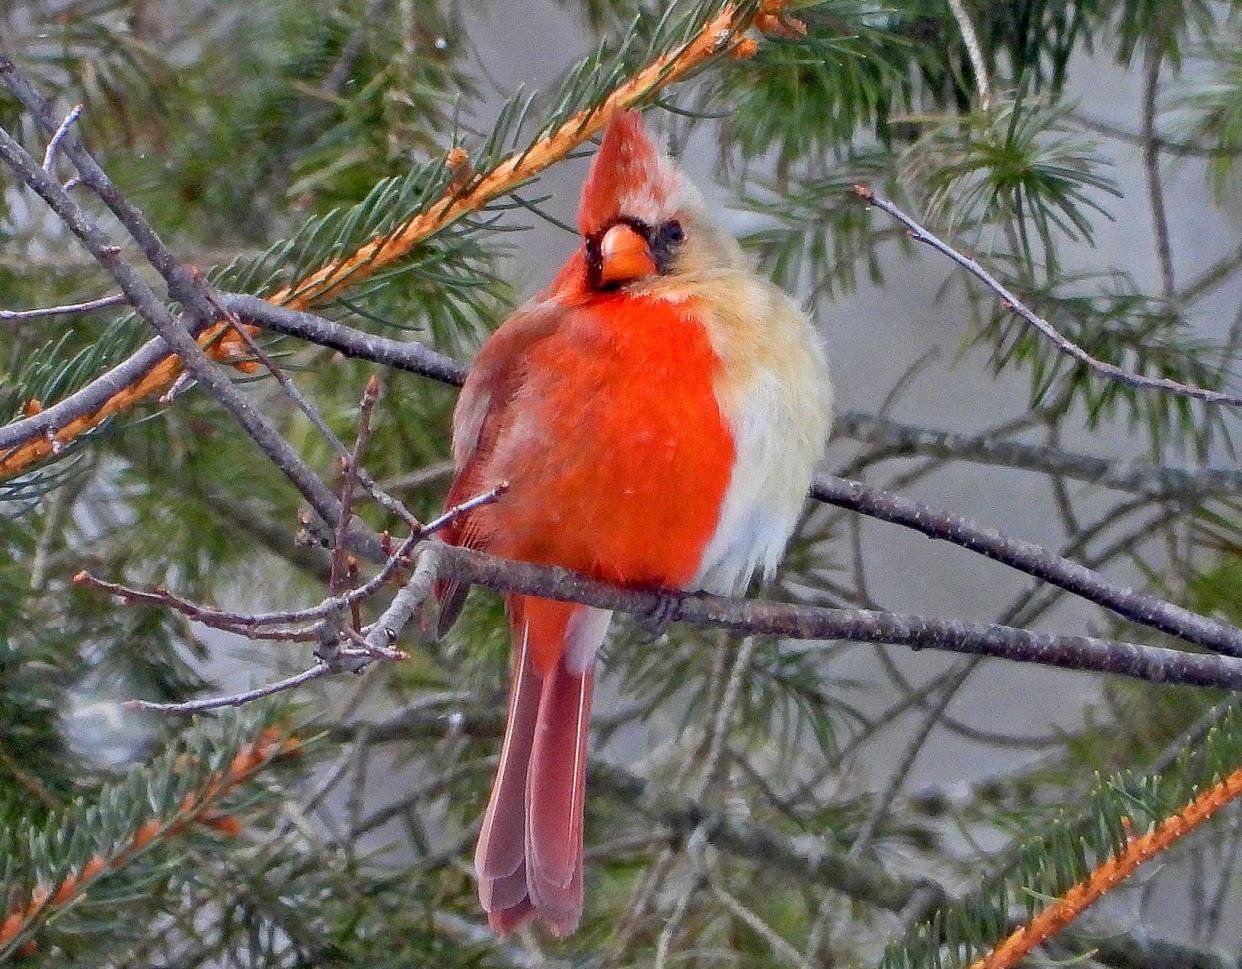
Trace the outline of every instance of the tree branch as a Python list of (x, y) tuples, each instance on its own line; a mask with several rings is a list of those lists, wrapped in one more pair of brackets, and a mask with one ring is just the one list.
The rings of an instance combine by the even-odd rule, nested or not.
[(1111, 581), (1099, 573), (1063, 557), (1042, 546), (978, 525), (970, 520), (905, 497), (831, 475), (820, 474), (812, 481), (811, 496), (819, 500), (910, 528), (929, 536), (964, 547), (1111, 609), (1123, 617), (1234, 657), (1242, 657), (1242, 629), (1205, 617), (1160, 598)]
[[(26, 905), (14, 905), (0, 924), (0, 962), (4, 959), (18, 939), (38, 921), (46, 920), (51, 914), (75, 900), (99, 877), (122, 868), (142, 853), (150, 844), (183, 832), (191, 823), (214, 824), (225, 819), (211, 813), (213, 805), (281, 754), (296, 749), (296, 741), (281, 741), (276, 730), (268, 728), (254, 742), (242, 745), (223, 773), (208, 775), (200, 788), (188, 792), (170, 817), (153, 816), (132, 832), (132, 837), (117, 850), (105, 855), (95, 855), (79, 869), (66, 872), (54, 882), (43, 881), (36, 885)], [(13, 899), (4, 899), (5, 903), (12, 905)]]
[(907, 646), (1035, 663), (1071, 670), (1112, 673), (1156, 683), (1172, 683), (1242, 690), (1242, 660), (1084, 636), (1056, 635), (999, 625), (897, 614), (873, 610), (797, 606), (771, 601), (722, 598), (709, 595), (618, 588), (562, 568), (499, 559), (465, 548), (436, 545), (436, 577), (489, 586), (498, 591), (538, 596), (640, 615), (648, 615), (663, 603), (674, 621), (802, 640), (839, 640)]
[(1048, 446), (916, 426), (857, 411), (846, 411), (836, 417), (834, 429), (838, 434), (883, 448), (893, 456), (916, 455), (1010, 467), (1063, 477), (1155, 498), (1198, 499), (1217, 494), (1242, 494), (1242, 469), (1209, 467), (1191, 468), (1124, 460), (1112, 460)]
[[(330, 527), (338, 524), (340, 510), (337, 498), (276, 429), (214, 365), (184, 325), (175, 319), (137, 272), (121, 256), (121, 252), (51, 176), (43, 170), (7, 132), (0, 128), (0, 158), (47, 203), (99, 263), (115, 279), (136, 311), (159, 333), (164, 343), (178, 354), (188, 371), (240, 424), (275, 465), (289, 478), (319, 515)], [(352, 537), (373, 556), (382, 558), (377, 538), (356, 528)], [(165, 274), (175, 277), (181, 271), (176, 267), (165, 267)], [(72, 136), (65, 139), (66, 152), (73, 153)]]

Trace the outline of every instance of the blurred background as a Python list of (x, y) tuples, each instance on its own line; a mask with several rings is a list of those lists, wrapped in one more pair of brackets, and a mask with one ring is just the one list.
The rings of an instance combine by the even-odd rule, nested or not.
[[(77, 570), (246, 612), (305, 606), (324, 596), (324, 549), (297, 542), (299, 497), (204, 392), (190, 388), (168, 408), (146, 402), (0, 488), (0, 819), (27, 834), (98, 801), (136, 764), (177, 764), (188, 742), (223, 748), (271, 720), (308, 741), (300, 753), (233, 794), (240, 833), (199, 825), (104, 877), (38, 931), (21, 959), (51, 965), (817, 965), (876, 963), (925, 913), (911, 887), (929, 878), (956, 899), (1012, 870), (1011, 849), (1079, 816), (1095, 786), (1154, 765), (1184, 781), (1224, 698), (1211, 692), (887, 647), (735, 638), (679, 626), (652, 644), (620, 621), (609, 640), (596, 704), (585, 926), (568, 941), (529, 932), (498, 943), (478, 913), (469, 858), (498, 748), (509, 652), (497, 597), (480, 589), (446, 642), (402, 641), (412, 660), (317, 682), (236, 720), (171, 717), (123, 709), (128, 697), (172, 701), (248, 688), (307, 666), (307, 646), (254, 641), (71, 586)], [(1228, 389), (1242, 331), (1237, 153), (1242, 150), (1239, 5), (1195, 0), (1026, 0), (1011, 4), (829, 0), (796, 6), (807, 33), (764, 37), (750, 60), (724, 59), (660, 94), (645, 116), (762, 267), (815, 315), (831, 359), (839, 415), (823, 468), (906, 494), (1041, 545), (1207, 614), (1237, 622), (1242, 578), (1235, 494), (1195, 474), (1236, 465), (1230, 410), (1119, 386), (1073, 366), (961, 272), (853, 197), (851, 183), (870, 184), (980, 261), (1081, 346), (1130, 370)], [(241, 3), (230, 0), (9, 0), (0, 6), (0, 45), (60, 107), (84, 103), (80, 128), (106, 168), (186, 262), (260, 296), (317, 263), (303, 225), (318, 218), (334, 232), (382, 178), (402, 175), (462, 144), (477, 165), (508, 104), (542, 90), (512, 142), (594, 90), (565, 76), (602, 41), (631, 72), (671, 42), (633, 3), (592, 0), (503, 4), (425, 0)], [(463, 360), (514, 306), (540, 289), (577, 244), (570, 231), (589, 152), (557, 163), (511, 202), (436, 234), (391, 272), (316, 309), (355, 328), (432, 345)], [(967, 551), (823, 504), (808, 509), (781, 576), (764, 596), (1178, 644)], [(1235, 866), (1242, 828), (1233, 809), (1117, 891), (1042, 956), (1119, 966), (1236, 965), (1242, 953)], [(61, 398), (133, 350), (148, 334), (115, 311), (0, 325), (0, 411)], [(388, 371), (365, 467), (425, 521), (443, 502), (453, 388)], [(35, 197), (6, 178), (0, 197), (0, 308), (44, 306), (106, 294), (110, 283)], [(342, 439), (352, 439), (358, 399), (374, 365), (270, 334), (262, 342)], [(262, 373), (236, 379), (329, 482), (333, 453), (275, 382)], [(776, 835), (801, 862), (725, 840), (679, 802)], [(824, 857), (900, 882), (902, 905), (815, 874)], [(16, 103), (0, 95), (0, 122), (35, 151), (41, 136)], [(117, 804), (91, 836), (120, 844), (137, 807)], [(11, 865), (14, 888), (57, 870), (52, 859)], [(678, 2), (666, 19), (691, 31), (709, 6)], [(1103, 485), (1084, 457), (1133, 476), (1129, 487)], [(399, 523), (360, 496), (360, 515), (399, 534)]]

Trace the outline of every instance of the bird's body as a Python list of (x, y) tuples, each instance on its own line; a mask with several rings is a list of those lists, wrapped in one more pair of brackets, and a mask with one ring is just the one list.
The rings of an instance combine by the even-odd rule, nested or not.
[[(694, 189), (648, 141), (636, 112), (614, 115), (584, 191), (579, 220), (585, 241), (548, 290), (505, 322), (482, 348), (453, 418), (456, 474), (449, 505), (508, 481), (502, 500), (479, 508), (457, 523), (445, 540), (513, 559), (567, 567), (609, 582), (636, 587), (736, 592), (758, 571), (772, 572), (792, 531), (828, 429), (831, 400), (822, 350), (808, 320), (782, 292), (750, 271), (736, 242), (711, 224)], [(534, 911), (560, 935), (574, 930), (581, 912), (583, 775), (594, 658), (611, 619), (608, 612), (531, 597), (507, 598), (515, 654), (507, 733), (476, 856), (481, 898), (493, 925), (507, 931)], [(448, 615), (459, 605), (459, 590), (441, 589)]]

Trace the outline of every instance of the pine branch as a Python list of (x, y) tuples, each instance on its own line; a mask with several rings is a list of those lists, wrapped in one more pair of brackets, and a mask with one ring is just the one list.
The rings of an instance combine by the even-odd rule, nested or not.
[[(743, 35), (756, 13), (749, 5), (706, 3), (700, 8), (706, 19), (689, 37), (669, 50), (659, 50), (650, 62), (555, 125), (522, 150), (494, 159), (497, 137), (481, 150), (490, 167), (463, 180), (451, 176), (438, 197), (422, 199), (415, 213), (268, 296), (268, 301), (297, 311), (327, 301), (408, 255), (415, 247), (469, 213), (514, 190), (597, 134), (613, 111), (639, 104), (726, 51), (752, 52)], [(9, 477), (55, 451), (44, 433), (49, 428), (62, 446), (114, 415), (172, 387), (182, 370), (177, 357), (164, 357), (135, 381), (99, 401), (99, 392), (79, 399), (74, 408), (65, 408), (35, 424), (14, 423), (0, 439), (0, 447), (20, 446), (0, 457), (0, 478)], [(107, 184), (71, 129), (61, 135), (64, 150), (78, 166), (84, 181), (93, 186), (127, 226), (148, 226), (136, 209)], [(59, 131), (59, 120), (11, 61), (0, 56), (0, 77), (46, 130)], [(193, 297), (193, 289), (153, 231), (139, 231), (136, 237), (177, 298)], [(389, 212), (391, 184), (384, 183), (345, 220), (347, 226), (369, 214)], [(495, 130), (504, 133), (518, 111), (511, 105)], [(445, 164), (436, 172), (422, 172), (434, 182), (444, 181)], [(200, 340), (219, 340), (222, 330), (212, 326)], [(600, 67), (598, 56), (583, 63), (585, 67)], [(310, 236), (322, 235), (323, 225), (315, 225)], [(236, 346), (226, 341), (226, 353)]]
[(1233, 772), (1199, 794), (1176, 813), (1167, 818), (1146, 834), (1139, 836), (1128, 835), (1125, 847), (1115, 856), (1108, 858), (1083, 879), (1018, 929), (987, 955), (971, 964), (970, 969), (1007, 969), (1015, 965), (1035, 948), (1060, 933), (1089, 906), (1114, 889), (1140, 866), (1168, 849), (1242, 794), (1242, 767)]
[[(50, 174), (42, 170), (9, 133), (0, 128), (0, 158), (49, 205), (104, 269), (111, 274), (136, 310), (159, 334), (165, 344), (176, 351), (180, 364), (227, 410), (269, 458), (298, 489), (326, 524), (334, 527), (340, 519), (340, 506), (335, 496), (275, 428), (232, 383), (219, 372), (182, 320), (175, 319), (137, 271), (121, 255), (121, 251)], [(207, 322), (215, 316), (192, 275), (188, 281), (178, 283), (178, 297), (189, 306), (204, 305), (198, 313), (199, 319)], [(171, 286), (186, 273), (152, 242), (151, 263), (159, 263)], [(370, 536), (358, 530), (353, 535), (363, 547), (376, 544)], [(138, 237), (145, 222), (138, 216), (137, 227), (125, 224)], [(72, 137), (66, 137), (66, 149), (75, 159)], [(120, 211), (129, 211), (126, 205), (117, 204)], [(0, 77), (4, 72), (4, 62), (0, 59)], [(44, 442), (54, 450), (54, 442)]]
[[(956, 904), (944, 886), (929, 878), (913, 878), (889, 871), (873, 859), (853, 857), (830, 841), (788, 836), (777, 829), (719, 808), (612, 763), (596, 760), (587, 765), (589, 787), (639, 813), (674, 842), (697, 838), (729, 855), (753, 863), (765, 871), (800, 884), (815, 883), (855, 901), (886, 911), (905, 914), (907, 921), (917, 921), (938, 905)], [(378, 722), (339, 724), (331, 729), (332, 740), (345, 743), (365, 735), (370, 743), (407, 743), (453, 736), (495, 740), (504, 732), (504, 714), (493, 707), (462, 707), (453, 705), (460, 699), (449, 693), (432, 704), (417, 703)], [(1099, 940), (1066, 936), (1073, 944), (1094, 949), (1105, 964), (1128, 967), (1145, 964), (1135, 954), (1161, 952), (1190, 969), (1224, 969), (1210, 953), (1161, 940), (1119, 936)], [(1152, 771), (1168, 771), (1172, 764), (1162, 758)], [(918, 969), (926, 969), (930, 963), (918, 963)]]
[(220, 742), (208, 742), (203, 735), (189, 736), (152, 767), (135, 767), (127, 780), (99, 791), (95, 807), (80, 801), (65, 809), (62, 815), (42, 829), (22, 824), (0, 839), (0, 856), (8, 861), (0, 887), (0, 899), (13, 900), (0, 929), (0, 959), (29, 943), (32, 934), (51, 917), (83, 897), (100, 878), (124, 869), (152, 846), (180, 835), (195, 823), (233, 834), (240, 830), (236, 819), (215, 810), (224, 798), (278, 756), (296, 749), (298, 743), (283, 738), (276, 728), (266, 727), (254, 741), (230, 740), (235, 727)]
[[(1043, 834), (1018, 849), (1015, 859), (970, 895), (947, 904), (886, 951), (880, 969), (1000, 969), (1011, 964), (1044, 941), (1063, 931), (1089, 904), (1113, 889), (1140, 864), (1164, 851), (1242, 793), (1242, 720), (1236, 703), (1212, 710), (1210, 730), (1197, 727), (1174, 746), (1179, 752), (1173, 757), (1160, 756), (1149, 773), (1139, 776), (1124, 772), (1102, 779), (1086, 799), (1087, 808), (1070, 807)], [(1075, 946), (1097, 948), (1104, 961), (1126, 966), (1133, 957), (1135, 946), (1064, 935)], [(1216, 962), (1210, 953), (1182, 950), (1176, 954), (1188, 964), (1210, 966)]]

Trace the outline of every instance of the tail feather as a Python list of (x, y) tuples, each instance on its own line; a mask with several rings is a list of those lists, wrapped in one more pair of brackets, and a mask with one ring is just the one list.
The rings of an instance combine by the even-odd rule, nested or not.
[(527, 792), (526, 856), (531, 900), (560, 936), (575, 930), (583, 907), (582, 882), (583, 822), (586, 747), (593, 674), (589, 669), (579, 676), (569, 671), (563, 658), (544, 682), (530, 764)]
[(486, 911), (491, 913), (508, 909), (525, 897), (525, 803), (529, 762), (540, 701), (540, 685), (529, 656), (529, 638), (523, 629), (514, 639), (514, 664), (506, 730), (496, 777), (476, 849), (475, 863), (481, 900)]
[(539, 915), (560, 936), (575, 930), (583, 908), (582, 862), (585, 767), (594, 654), (607, 628), (607, 614), (583, 616), (583, 607), (513, 596), (508, 603), (515, 650), (509, 718), (498, 772), (484, 820), (475, 859), (480, 898), (494, 929), (508, 933), (532, 915)]

